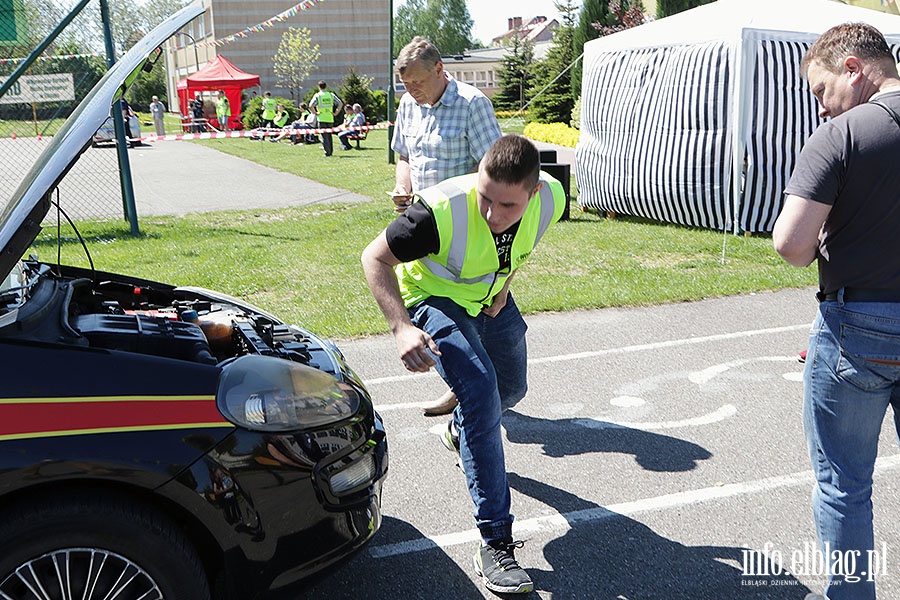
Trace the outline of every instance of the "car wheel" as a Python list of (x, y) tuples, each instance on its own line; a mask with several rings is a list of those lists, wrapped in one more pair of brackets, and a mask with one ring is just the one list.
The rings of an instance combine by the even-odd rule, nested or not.
[(161, 514), (145, 506), (120, 499), (106, 500), (70, 496), (62, 500), (23, 506), (0, 515), (0, 535), (4, 548), (0, 563), (0, 599), (27, 600), (50, 598), (65, 600), (97, 600), (105, 598), (120, 600), (208, 600), (210, 596), (207, 580), (199, 557), (185, 536)]

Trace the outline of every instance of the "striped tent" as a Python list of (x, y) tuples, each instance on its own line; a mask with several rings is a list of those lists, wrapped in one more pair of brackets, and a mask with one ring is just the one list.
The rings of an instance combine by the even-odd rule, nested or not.
[(731, 232), (770, 232), (781, 206), (783, 192), (801, 146), (820, 122), (816, 102), (800, 72), (801, 57), (818, 35), (836, 24), (860, 20), (876, 26), (896, 49), (900, 43), (900, 17), (825, 0), (720, 0), (706, 5), (586, 43), (582, 87), (581, 135), (576, 151), (575, 173), (582, 207)]

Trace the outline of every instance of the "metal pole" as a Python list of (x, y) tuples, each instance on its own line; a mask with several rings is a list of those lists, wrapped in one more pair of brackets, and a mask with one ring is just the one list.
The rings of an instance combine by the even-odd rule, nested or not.
[[(112, 111), (117, 141), (117, 154), (120, 172), (120, 182), (125, 218), (130, 224), (131, 233), (134, 237), (140, 235), (137, 218), (131, 169), (127, 151), (127, 143), (125, 137), (124, 123), (122, 107), (122, 98), (113, 105)], [(109, 13), (108, 0), (100, 0), (101, 15), (106, 53), (107, 66), (111, 68), (115, 62), (115, 57)]]
[(176, 35), (180, 34), (188, 37), (191, 41), (193, 48), (195, 56), (195, 72), (199, 70), (199, 61), (197, 49), (195, 40), (192, 35), (182, 31), (177, 31)]
[[(393, 43), (393, 0), (390, 0), (389, 4), (390, 8), (389, 19), (389, 52), (388, 71), (389, 75), (388, 80), (387, 107), (387, 118), (389, 123), (393, 122), (395, 117), (394, 110), (394, 82), (393, 59), (394, 50)], [(395, 164), (394, 152), (391, 147), (391, 140), (393, 136), (393, 125), (388, 125), (388, 164)]]

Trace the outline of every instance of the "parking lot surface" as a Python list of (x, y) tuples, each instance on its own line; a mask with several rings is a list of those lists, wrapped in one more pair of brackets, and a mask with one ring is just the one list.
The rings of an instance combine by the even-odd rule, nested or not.
[[(824, 579), (815, 561), (817, 549), (809, 502), (812, 479), (801, 428), (802, 368), (796, 354), (804, 348), (815, 307), (812, 289), (757, 294), (645, 308), (609, 309), (529, 316), (529, 394), (504, 417), (505, 445), (513, 502), (515, 538), (527, 541), (516, 556), (534, 579), (536, 590), (530, 597), (650, 600), (801, 599), (811, 591), (820, 592)], [(447, 418), (424, 418), (418, 406), (445, 391), (437, 374), (411, 375), (401, 368), (392, 337), (381, 336), (339, 343), (348, 360), (366, 381), (387, 427), (392, 463), (383, 494), (384, 525), (373, 541), (346, 565), (311, 583), (300, 598), (494, 598), (473, 571), (472, 557), (478, 539), (463, 475), (437, 437)], [(879, 598), (900, 598), (900, 535), (891, 518), (900, 505), (900, 457), (889, 417), (883, 433), (875, 487), (877, 561)]]

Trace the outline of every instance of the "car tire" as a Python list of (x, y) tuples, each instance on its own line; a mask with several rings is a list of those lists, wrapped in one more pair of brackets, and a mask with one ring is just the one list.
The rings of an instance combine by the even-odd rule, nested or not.
[[(99, 499), (86, 495), (68, 495), (61, 499), (36, 503), (32, 501), (0, 514), (0, 537), (4, 547), (0, 562), (0, 598), (23, 600), (39, 597), (93, 600), (114, 596), (118, 600), (152, 599), (161, 600), (210, 600), (208, 581), (197, 552), (179, 529), (159, 512), (141, 504), (120, 498)], [(45, 593), (32, 592), (29, 588), (39, 591), (38, 584)], [(65, 585), (66, 592), (58, 591)], [(111, 591), (121, 589), (118, 595)]]

